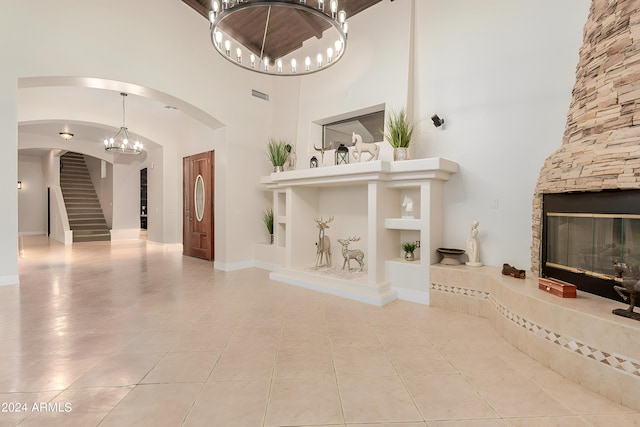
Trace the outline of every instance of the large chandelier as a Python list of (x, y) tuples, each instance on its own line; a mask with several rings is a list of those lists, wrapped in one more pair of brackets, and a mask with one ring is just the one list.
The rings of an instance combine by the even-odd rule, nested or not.
[(209, 14), (211, 39), (214, 47), (223, 57), (237, 65), (249, 70), (266, 74), (287, 76), (313, 73), (328, 68), (341, 59), (346, 49), (348, 27), (345, 10), (338, 10), (338, 1), (310, 0), (212, 0)]
[(123, 113), (122, 120), (122, 125), (117, 133), (112, 138), (104, 140), (105, 150), (111, 152), (125, 154), (141, 154), (144, 145), (138, 141), (132, 142), (125, 124), (125, 100), (128, 94), (124, 93), (120, 93), (122, 100), (122, 109)]

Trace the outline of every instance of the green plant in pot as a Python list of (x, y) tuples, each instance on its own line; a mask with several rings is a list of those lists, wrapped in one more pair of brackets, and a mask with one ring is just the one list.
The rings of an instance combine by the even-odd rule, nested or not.
[(401, 245), (405, 253), (405, 260), (410, 261), (414, 261), (415, 259), (414, 252), (417, 247), (417, 244), (412, 242), (405, 242)]
[(394, 160), (403, 160), (408, 159), (408, 150), (415, 128), (415, 124), (411, 123), (403, 107), (401, 110), (397, 112), (393, 110), (390, 111), (387, 116), (385, 129), (383, 131), (383, 136), (391, 145), (394, 149)]
[(274, 172), (279, 172), (283, 170), (283, 167), (287, 160), (289, 153), (287, 146), (291, 147), (286, 141), (282, 140), (277, 140), (273, 138), (270, 138), (268, 144), (267, 151), (267, 155), (269, 159), (274, 167)]
[(274, 225), (274, 216), (272, 208), (268, 208), (263, 211), (263, 221), (270, 235), (270, 241), (271, 245), (273, 243)]

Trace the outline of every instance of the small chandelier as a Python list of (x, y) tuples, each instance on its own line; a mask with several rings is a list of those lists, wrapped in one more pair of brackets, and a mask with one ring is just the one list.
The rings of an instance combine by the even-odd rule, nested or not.
[[(325, 0), (312, 0), (308, 5), (306, 0), (212, 0), (209, 15), (211, 40), (216, 50), (225, 58), (231, 62), (246, 69), (264, 74), (286, 76), (309, 74), (326, 69), (340, 60), (346, 50), (348, 27), (345, 10), (338, 11), (338, 0), (328, 0), (325, 12)], [(295, 25), (290, 25), (293, 18), (301, 19), (306, 29), (292, 36), (291, 31), (296, 31)], [(275, 51), (274, 44), (275, 40), (287, 40), (290, 47)], [(286, 26), (273, 24), (271, 20), (282, 22), (286, 20)], [(316, 40), (310, 40), (315, 36)]]
[(144, 145), (137, 140), (133, 143), (131, 143), (127, 127), (125, 125), (125, 101), (127, 94), (125, 93), (119, 93), (122, 97), (122, 104), (123, 116), (122, 125), (117, 133), (112, 138), (104, 140), (105, 150), (111, 152), (125, 154), (141, 154)]

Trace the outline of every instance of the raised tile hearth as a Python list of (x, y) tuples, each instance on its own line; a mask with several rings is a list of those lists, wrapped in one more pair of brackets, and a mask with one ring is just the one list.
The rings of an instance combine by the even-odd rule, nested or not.
[(640, 334), (640, 322), (613, 315), (612, 309), (627, 307), (623, 304), (584, 292), (579, 292), (576, 299), (563, 299), (539, 290), (537, 277), (517, 279), (502, 275), (499, 267), (470, 268), (466, 266), (451, 266), (431, 265), (431, 277), (430, 302), (432, 306), (450, 309), (490, 319), (497, 332), (513, 345), (545, 366), (578, 383), (612, 400), (635, 409), (640, 409), (640, 343), (637, 338)]

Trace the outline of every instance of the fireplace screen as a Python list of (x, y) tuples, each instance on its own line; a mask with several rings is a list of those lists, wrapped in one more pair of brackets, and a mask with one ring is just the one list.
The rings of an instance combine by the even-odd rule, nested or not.
[(613, 279), (613, 265), (615, 261), (625, 262), (629, 265), (635, 266), (640, 264), (640, 215), (608, 214), (556, 213), (547, 211), (546, 250), (546, 266), (606, 279)]

